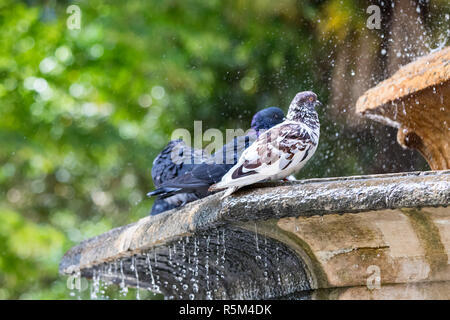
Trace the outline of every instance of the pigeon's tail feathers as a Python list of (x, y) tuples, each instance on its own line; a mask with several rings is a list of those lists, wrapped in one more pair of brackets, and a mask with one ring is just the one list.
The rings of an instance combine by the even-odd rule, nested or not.
[(229, 188), (240, 188), (245, 186), (263, 181), (267, 179), (268, 178), (263, 176), (263, 177), (255, 175), (256, 176), (249, 176), (234, 180), (224, 180), (211, 186), (209, 189), (210, 192), (218, 191)]
[(150, 215), (156, 215), (161, 213), (172, 209), (176, 207), (175, 205), (171, 204), (164, 199), (157, 198), (159, 199), (156, 199), (153, 205), (151, 210)]
[(233, 193), (239, 189), (239, 187), (231, 187), (229, 188), (228, 188), (222, 196), (221, 199), (223, 199), (229, 196)]
[(218, 183), (211, 185), (208, 190), (209, 192), (213, 192), (220, 191), (227, 188), (226, 186), (222, 186), (220, 181), (219, 183), (218, 181)]
[(237, 186), (229, 187), (225, 186), (221, 186), (219, 185), (220, 183), (213, 185), (207, 190), (210, 192), (220, 191), (224, 189), (226, 189), (225, 193), (221, 196), (221, 199), (223, 199), (227, 197), (239, 189), (241, 187)]
[(148, 197), (157, 196), (158, 196), (162, 199), (169, 197), (173, 195), (181, 190), (181, 188), (180, 188), (161, 187), (157, 189), (148, 193), (147, 194)]
[(256, 171), (252, 170), (247, 171), (243, 173), (243, 164), (238, 163), (232, 168), (223, 176), (222, 180), (215, 184), (210, 187), (208, 191), (216, 191), (234, 187), (238, 187), (238, 188), (254, 183), (259, 182), (265, 179), (265, 177), (258, 175)]
[(215, 191), (220, 191), (234, 186), (234, 182), (232, 178), (230, 176), (229, 172), (233, 170), (233, 167), (220, 181), (214, 184), (209, 187), (208, 191), (212, 192)]

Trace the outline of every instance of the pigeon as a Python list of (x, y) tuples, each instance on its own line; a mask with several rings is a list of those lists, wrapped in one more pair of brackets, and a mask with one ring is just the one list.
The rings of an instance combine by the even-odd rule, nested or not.
[[(154, 206), (151, 213), (153, 215), (162, 212), (163, 207), (160, 201), (166, 201), (170, 202), (172, 206), (177, 207), (189, 202), (205, 197), (211, 193), (207, 189), (213, 184), (220, 181), (229, 169), (235, 165), (243, 151), (254, 141), (258, 138), (261, 133), (280, 123), (285, 119), (283, 111), (276, 107), (270, 107), (257, 112), (252, 119), (250, 132), (243, 136), (235, 137), (232, 141), (224, 146), (210, 158), (205, 160), (200, 164), (192, 166), (193, 168), (182, 173), (179, 170), (175, 178), (166, 180), (158, 185), (157, 189), (147, 194), (149, 196), (158, 196), (160, 211)], [(155, 172), (160, 170), (155, 168)]]
[(153, 162), (153, 164), (151, 172), (154, 185), (158, 187), (164, 182), (172, 179), (193, 169), (195, 164), (199, 164), (210, 160), (207, 154), (201, 150), (195, 149), (188, 147), (182, 139), (170, 141), (167, 145), (158, 155)]
[(273, 127), (262, 134), (258, 138), (251, 146), (244, 151), (236, 164), (224, 175), (220, 181), (209, 188), (210, 192), (227, 189), (222, 198), (229, 196), (238, 189), (245, 186), (259, 182), (266, 181), (285, 179), (292, 174), (299, 171), (313, 155), (318, 146), (320, 131), (320, 125), (317, 112), (315, 108), (321, 105), (317, 98), (316, 94), (310, 91), (304, 91), (296, 94), (289, 107), (288, 113), (285, 121)]
[(170, 201), (161, 198), (157, 198), (154, 202), (151, 210), (150, 215), (156, 215), (163, 212), (176, 208), (176, 205), (168, 202)]
[[(170, 141), (167, 145), (154, 160), (151, 172), (152, 177), (155, 187), (159, 188), (163, 183), (192, 170), (196, 164), (200, 164), (212, 160), (202, 150), (194, 149), (187, 146), (183, 140), (179, 139)], [(170, 199), (166, 199), (158, 198), (154, 203), (150, 215), (154, 215), (172, 209), (189, 200), (191, 201), (196, 200), (188, 195), (180, 195), (175, 196)]]

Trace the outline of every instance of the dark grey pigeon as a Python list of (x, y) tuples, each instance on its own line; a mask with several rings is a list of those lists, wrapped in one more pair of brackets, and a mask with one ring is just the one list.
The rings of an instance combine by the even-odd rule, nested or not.
[[(227, 171), (235, 165), (243, 151), (247, 148), (258, 138), (259, 134), (284, 121), (284, 114), (282, 110), (276, 107), (270, 107), (260, 111), (254, 115), (251, 125), (251, 130), (244, 136), (234, 138), (233, 141), (223, 146), (221, 150), (212, 156), (213, 164), (210, 159), (206, 159), (202, 163), (194, 165), (182, 173), (178, 172), (175, 178), (166, 180), (159, 185), (156, 190), (148, 193), (148, 196), (158, 196), (158, 199), (167, 201), (172, 205), (176, 207), (184, 205), (186, 203), (199, 199), (209, 195), (208, 189), (211, 185), (220, 181)], [(153, 215), (162, 212), (153, 208), (151, 214)]]
[(157, 187), (161, 186), (163, 183), (192, 170), (196, 164), (199, 164), (209, 160), (211, 158), (201, 150), (194, 149), (186, 145), (184, 141), (180, 139), (170, 141), (167, 145), (158, 155), (153, 162), (151, 173), (154, 184)]
[[(153, 181), (156, 188), (161, 187), (163, 183), (171, 180), (192, 170), (195, 166), (211, 159), (201, 150), (194, 149), (187, 146), (183, 140), (179, 139), (170, 141), (167, 145), (154, 160), (151, 172)], [(179, 195), (165, 199), (159, 198), (155, 201), (150, 214), (153, 215), (172, 209), (189, 200), (191, 201), (196, 200), (189, 195)]]

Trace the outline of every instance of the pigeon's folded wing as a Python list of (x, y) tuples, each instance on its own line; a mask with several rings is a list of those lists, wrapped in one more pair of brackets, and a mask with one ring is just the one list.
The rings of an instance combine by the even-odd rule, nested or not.
[(229, 164), (233, 165), (236, 164), (242, 154), (257, 138), (256, 132), (254, 130), (250, 130), (246, 135), (236, 137), (231, 141), (226, 144), (217, 152), (213, 156), (215, 163), (220, 164), (220, 163), (225, 164)]
[(301, 124), (293, 123), (285, 123), (277, 126), (267, 131), (263, 134), (244, 152), (236, 165), (224, 176), (220, 182), (213, 186), (210, 190), (216, 190), (230, 187), (241, 186), (257, 182), (273, 177), (290, 166), (294, 160), (301, 161), (308, 155), (308, 151), (313, 142), (309, 133)]
[(195, 165), (210, 161), (208, 156), (204, 154), (203, 150), (193, 149), (186, 145), (184, 141), (180, 140), (173, 140), (166, 146), (154, 160), (152, 170), (152, 176), (155, 186), (157, 187), (161, 186), (164, 182), (171, 180), (193, 169)]
[(166, 198), (181, 193), (195, 193), (202, 197), (206, 196), (208, 193), (208, 188), (213, 184), (221, 180), (223, 176), (233, 165), (217, 164), (202, 164), (197, 166), (191, 171), (187, 172), (180, 176), (178, 176), (173, 179), (166, 181), (158, 188), (147, 195), (152, 196), (159, 196), (162, 198)]

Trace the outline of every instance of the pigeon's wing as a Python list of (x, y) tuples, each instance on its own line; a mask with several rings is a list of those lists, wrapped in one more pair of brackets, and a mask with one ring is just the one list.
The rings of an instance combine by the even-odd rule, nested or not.
[(247, 134), (242, 136), (234, 137), (233, 140), (224, 145), (220, 150), (213, 155), (214, 162), (218, 164), (228, 164), (235, 165), (244, 151), (246, 149), (257, 139), (257, 135), (254, 130), (250, 130)]
[(185, 173), (170, 180), (164, 182), (160, 187), (149, 194), (151, 196), (155, 196), (157, 195), (164, 198), (175, 194), (184, 193), (195, 193), (202, 197), (207, 195), (208, 188), (213, 184), (218, 182), (227, 172), (233, 165), (219, 164), (202, 164), (197, 166), (191, 171)]
[(183, 140), (173, 140), (167, 145), (155, 159), (153, 163), (152, 171), (151, 171), (153, 180), (156, 187), (160, 186), (165, 182), (173, 179), (193, 169), (198, 164), (209, 161), (209, 157), (201, 150), (191, 148), (185, 144)]
[(201, 181), (206, 185), (211, 185), (221, 180), (222, 178), (235, 163), (231, 164), (203, 164), (197, 167), (190, 173), (193, 179)]
[(230, 187), (243, 186), (271, 178), (289, 167), (294, 161), (297, 162), (305, 158), (312, 143), (311, 137), (308, 131), (300, 124), (292, 122), (293, 123), (284, 123), (276, 126), (262, 134), (242, 155), (237, 164), (224, 176), (220, 182), (213, 186), (210, 190), (216, 190)]

